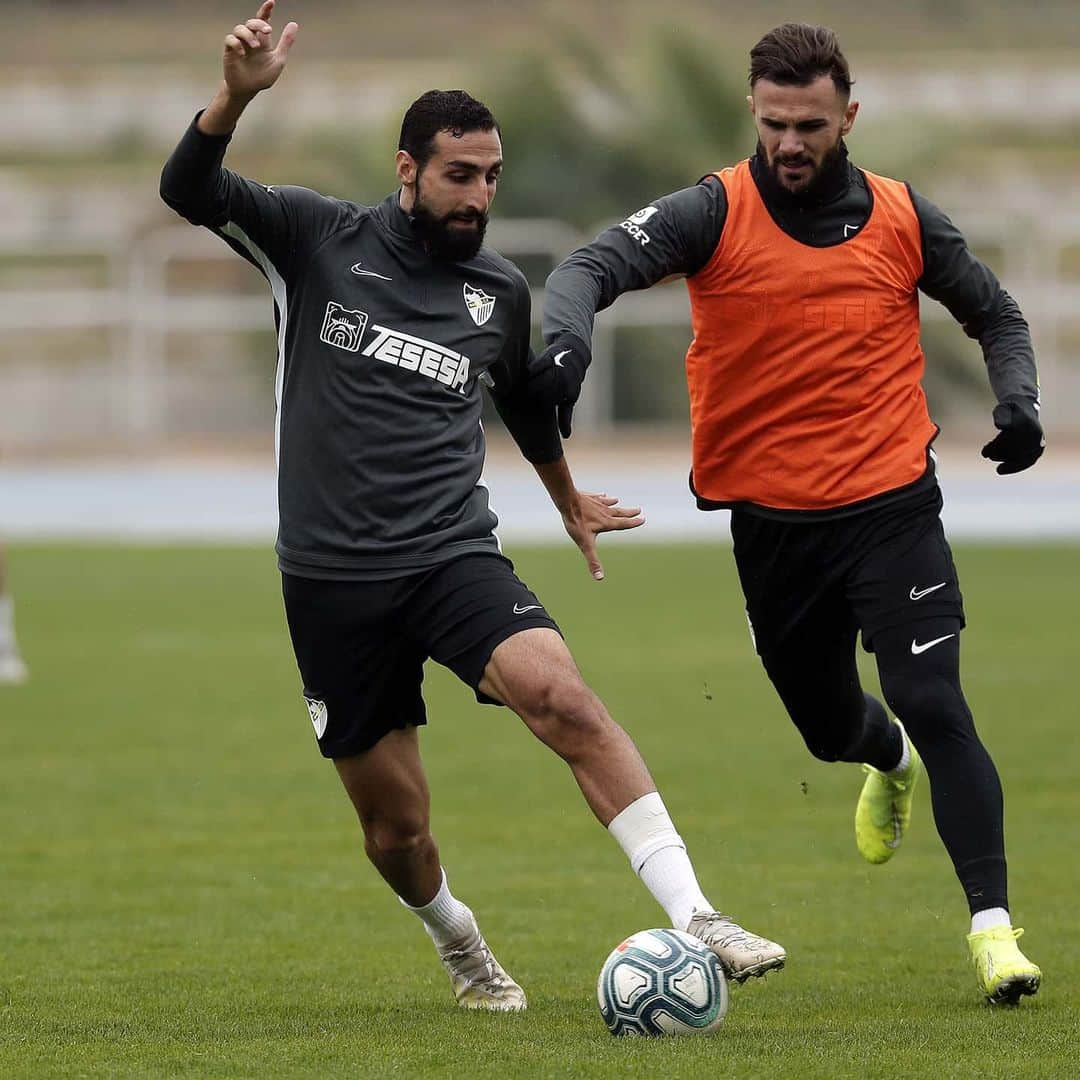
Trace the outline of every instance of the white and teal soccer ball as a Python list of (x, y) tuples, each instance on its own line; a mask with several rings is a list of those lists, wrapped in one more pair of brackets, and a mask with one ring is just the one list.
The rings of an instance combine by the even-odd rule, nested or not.
[(652, 929), (637, 932), (618, 945), (607, 958), (599, 975), (597, 991), (601, 1014), (609, 1030), (616, 1036), (665, 1036), (705, 1034), (715, 1031), (721, 1024), (728, 1010), (729, 998), (726, 980), (719, 959), (698, 939), (686, 933), (670, 929)]

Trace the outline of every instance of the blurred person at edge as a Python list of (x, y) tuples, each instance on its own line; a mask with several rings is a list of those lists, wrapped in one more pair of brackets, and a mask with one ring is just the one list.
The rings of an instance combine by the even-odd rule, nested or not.
[(28, 670), (21, 656), (16, 639), (14, 621), (14, 602), (7, 585), (6, 560), (6, 552), (0, 543), (0, 684), (16, 685), (25, 682), (28, 676)]
[[(682, 275), (690, 293), (694, 337), (686, 359), (692, 426), (691, 488), (702, 510), (730, 508), (735, 557), (756, 652), (811, 753), (824, 761), (861, 763), (867, 773), (854, 816), (857, 847), (871, 864), (892, 858), (910, 821), (912, 790), (925, 762), (937, 827), (963, 887), (972, 919), (967, 943), (980, 988), (991, 1001), (1014, 1002), (1037, 991), (1042, 973), (1018, 949), (1008, 907), (1001, 782), (961, 692), (959, 668), (962, 596), (939, 514), (942, 503), (931, 445), (937, 433), (923, 393), (918, 292), (939, 300), (982, 347), (997, 405), (992, 417), (999, 434), (982, 450), (1003, 475), (1029, 468), (1044, 451), (1038, 384), (1030, 333), (1020, 310), (942, 211), (908, 185), (855, 167), (844, 144), (858, 113), (848, 64), (831, 29), (790, 22), (766, 34), (751, 50), (749, 105), (759, 141), (752, 157), (649, 204), (568, 257), (547, 281), (543, 328), (547, 349), (533, 361), (532, 394), (555, 407), (564, 437), (590, 361), (594, 315), (626, 292)], [(891, 722), (881, 702), (861, 689), (854, 657), (858, 631), (875, 656), (886, 701), (901, 722)]]
[[(582, 680), (555, 622), (502, 555), (481, 474), (484, 458), (480, 385), (486, 385), (522, 452), (535, 468), (596, 579), (604, 577), (595, 549), (598, 533), (641, 525), (638, 509), (619, 507), (613, 497), (582, 493), (573, 485), (551, 409), (527, 400), (531, 296), (521, 271), (483, 244), (488, 212), (502, 168), (500, 128), (487, 108), (463, 91), (429, 91), (405, 112), (396, 160), (399, 189), (371, 208), (295, 187), (264, 186), (221, 168), (228, 141), (247, 104), (279, 78), (300, 28), (289, 22), (274, 45), (271, 0), (224, 38), (224, 83), (209, 106), (198, 114), (162, 172), (161, 197), (190, 222), (210, 228), (263, 272), (272, 287), (279, 336), (278, 415), (279, 558), (287, 620), (319, 749), (335, 766), (361, 821), (368, 857), (431, 936), (463, 1007), (515, 1011), (525, 1008), (525, 994), (494, 958), (470, 909), (451, 894), (429, 826), (429, 797), (417, 732), (427, 719), (420, 683), (429, 656), (453, 670), (484, 703), (510, 706), (536, 736), (568, 763), (591, 809), (625, 851), (634, 869), (677, 927), (704, 940), (738, 981), (783, 966), (784, 949), (743, 929), (705, 900), (685, 849), (637, 748)], [(475, 775), (461, 778), (474, 791), (479, 815), (493, 811), (480, 764)]]

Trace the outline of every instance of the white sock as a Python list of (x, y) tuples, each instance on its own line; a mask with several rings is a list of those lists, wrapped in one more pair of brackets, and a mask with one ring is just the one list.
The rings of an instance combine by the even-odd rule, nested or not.
[(1003, 908), (997, 907), (978, 911), (972, 915), (971, 928), (971, 933), (976, 933), (999, 926), (1012, 927), (1009, 912)]
[(712, 906), (702, 893), (683, 841), (677, 832), (658, 792), (652, 792), (636, 800), (619, 813), (608, 826), (608, 830), (620, 845), (647, 889), (665, 911), (675, 928), (684, 931), (696, 910), (712, 910)]
[(449, 889), (445, 870), (443, 870), (441, 886), (435, 897), (427, 904), (420, 907), (412, 907), (399, 897), (401, 903), (420, 918), (427, 932), (437, 946), (443, 946), (466, 936), (476, 928), (475, 918), (471, 910), (452, 895)]
[(895, 776), (900, 775), (909, 768), (911, 761), (911, 746), (908, 736), (901, 726), (897, 725), (900, 730), (902, 742), (902, 750), (900, 759), (896, 766), (887, 771), (886, 775)]

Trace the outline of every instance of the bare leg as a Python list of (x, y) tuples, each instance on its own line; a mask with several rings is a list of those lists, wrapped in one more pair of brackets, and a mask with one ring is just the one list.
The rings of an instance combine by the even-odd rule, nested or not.
[(420, 907), (431, 901), (440, 889), (442, 874), (437, 847), (429, 827), (430, 796), (420, 757), (417, 729), (408, 728), (389, 732), (370, 750), (355, 757), (335, 760), (335, 765), (359, 818), (365, 837), (365, 850), (370, 860), (395, 893), (412, 907)]
[(15, 635), (13, 599), (6, 592), (4, 545), (0, 544), (0, 685), (14, 685), (24, 682), (27, 677), (27, 669), (20, 655)]
[(631, 737), (612, 719), (597, 695), (586, 686), (565, 643), (554, 630), (534, 627), (514, 635), (498, 645), (486, 667), (480, 691), (512, 708), (540, 740), (567, 762), (590, 808), (605, 828), (622, 809), (657, 788)]
[(511, 636), (495, 649), (480, 684), (481, 691), (513, 708), (536, 736), (568, 763), (593, 813), (620, 844), (638, 876), (678, 929), (690, 931), (714, 951), (730, 976), (740, 981), (783, 966), (785, 955), (783, 947), (748, 932), (714, 909), (702, 892), (681, 837), (677, 833), (646, 766), (629, 735), (612, 719), (598, 697), (585, 685), (562, 638), (551, 629), (533, 628)]
[(438, 849), (429, 829), (429, 793), (420, 758), (417, 729), (410, 728), (389, 732), (370, 750), (356, 757), (334, 760), (364, 830), (366, 854), (389, 885), (422, 921), (447, 971), (457, 1003), (464, 1008), (518, 1012), (526, 1007), (525, 993), (496, 960), (478, 928), (472, 911), (451, 895), (440, 864)]

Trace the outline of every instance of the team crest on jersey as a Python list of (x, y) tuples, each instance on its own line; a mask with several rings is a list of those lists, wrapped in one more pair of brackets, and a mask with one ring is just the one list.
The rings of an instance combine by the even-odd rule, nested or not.
[(496, 298), (486, 294), (481, 290), (465, 283), (463, 289), (465, 304), (474, 322), (479, 326), (484, 325), (492, 316)]
[(368, 322), (368, 316), (364, 311), (347, 309), (331, 300), (327, 306), (320, 337), (323, 342), (349, 352), (355, 352), (359, 350), (363, 334)]
[(328, 720), (328, 710), (325, 702), (317, 699), (309, 698), (305, 696), (305, 701), (307, 705), (309, 713), (317, 738), (321, 739), (325, 732)]

